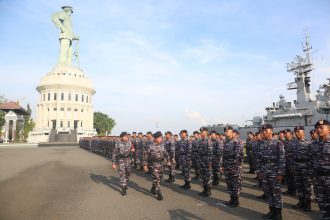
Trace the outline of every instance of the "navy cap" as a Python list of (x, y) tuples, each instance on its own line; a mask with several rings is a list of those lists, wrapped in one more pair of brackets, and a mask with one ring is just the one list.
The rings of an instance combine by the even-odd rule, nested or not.
[(149, 135), (147, 134), (153, 134), (151, 133), (153, 132), (149, 131), (145, 134)]
[(157, 131), (157, 132), (153, 134), (153, 136), (155, 139), (162, 136), (162, 133), (159, 131)]
[(320, 120), (315, 124), (315, 128), (316, 128), (321, 125), (326, 125), (330, 126), (330, 122), (327, 120)]
[(317, 131), (314, 129), (313, 128), (310, 132), (310, 134), (315, 133)]
[(234, 130), (232, 126), (226, 126), (224, 129), (224, 131), (230, 130)]
[(212, 129), (211, 134), (216, 134), (217, 133), (214, 129), (213, 131)]
[(208, 131), (208, 129), (204, 127), (203, 126), (200, 130), (201, 132), (206, 131)]
[(273, 129), (273, 126), (270, 124), (264, 124), (261, 128), (261, 130), (272, 129)]
[(194, 131), (193, 134), (199, 134), (199, 132), (198, 131)]
[(126, 133), (128, 132), (121, 132), (120, 136), (121, 138), (129, 134)]
[(167, 131), (165, 134), (165, 135), (169, 134), (172, 135), (172, 132), (171, 131)]
[(181, 129), (180, 134), (184, 133), (188, 133), (187, 130), (182, 130)]
[(139, 131), (138, 135), (142, 135), (144, 133), (140, 132)]
[(284, 133), (291, 133), (292, 132), (291, 129), (284, 129), (284, 131), (283, 129)]
[(305, 130), (303, 126), (296, 126), (294, 129), (294, 131)]

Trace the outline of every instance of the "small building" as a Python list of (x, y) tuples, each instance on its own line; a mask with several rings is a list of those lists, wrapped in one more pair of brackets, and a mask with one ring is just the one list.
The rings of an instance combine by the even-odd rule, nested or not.
[(12, 101), (0, 104), (0, 110), (6, 112), (5, 116), (4, 135), (4, 142), (6, 143), (15, 141), (17, 139), (21, 139), (23, 135), (22, 136), (24, 125), (25, 120), (23, 116), (25, 115), (29, 115), (29, 113), (16, 102)]

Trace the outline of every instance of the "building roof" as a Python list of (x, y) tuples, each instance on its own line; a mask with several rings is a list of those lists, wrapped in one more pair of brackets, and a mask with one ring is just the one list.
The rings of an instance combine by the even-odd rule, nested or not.
[(11, 110), (20, 115), (28, 115), (29, 113), (16, 102), (12, 101), (11, 101), (9, 102), (8, 102), (0, 104), (0, 110), (2, 110), (6, 112), (9, 112)]

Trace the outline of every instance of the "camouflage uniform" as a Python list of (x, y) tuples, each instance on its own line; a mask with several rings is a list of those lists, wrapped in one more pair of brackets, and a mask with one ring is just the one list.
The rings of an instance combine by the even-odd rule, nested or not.
[(121, 186), (126, 186), (130, 176), (131, 170), (131, 155), (132, 145), (130, 141), (124, 142), (120, 140), (115, 143), (115, 146), (112, 155), (112, 159), (113, 163), (118, 163), (118, 172), (120, 176), (120, 182)]
[(213, 149), (212, 142), (210, 139), (206, 138), (201, 138), (198, 143), (198, 153), (199, 171), (202, 181), (203, 189), (205, 190), (199, 195), (202, 195), (211, 194), (211, 188), (213, 175), (212, 172), (212, 165)]
[(167, 159), (168, 161), (169, 157), (164, 147), (164, 144), (158, 144), (154, 143), (149, 146), (149, 147), (147, 151), (145, 151), (143, 163), (145, 165), (150, 165), (152, 169), (153, 184), (153, 188), (157, 191), (156, 192), (161, 190), (160, 185), (161, 178), (163, 177), (163, 164)]
[(184, 178), (184, 180), (190, 182), (191, 180), (190, 174), (191, 168), (190, 170), (191, 156), (192, 148), (191, 143), (187, 137), (186, 139), (182, 139), (178, 142), (179, 154), (179, 158), (180, 164)]
[(243, 160), (243, 148), (242, 144), (239, 140), (235, 139), (226, 139), (223, 149), (223, 165), (227, 188), (228, 192), (232, 199), (234, 198), (236, 199), (239, 197), (241, 185), (242, 164)]
[(199, 177), (199, 159), (198, 161), (199, 157), (198, 153), (199, 151), (199, 144), (198, 146), (199, 139), (196, 139), (192, 141), (192, 167), (195, 171), (196, 176), (195, 179), (198, 179)]
[(255, 168), (254, 166), (255, 162), (254, 162), (255, 160), (253, 156), (253, 149), (252, 151), (253, 146), (254, 140), (253, 140), (249, 138), (247, 138), (246, 141), (246, 151), (247, 159), (249, 166), (250, 171), (249, 169), (250, 174), (255, 172)]
[(293, 195), (296, 193), (295, 181), (294, 176), (294, 165), (293, 150), (295, 142), (295, 140), (293, 139), (291, 140), (285, 141), (285, 146), (284, 144), (285, 152), (286, 169), (285, 178), (288, 189), (287, 193)]
[(330, 219), (330, 137), (325, 141), (321, 140), (312, 142), (309, 148), (310, 163), (309, 170), (310, 174), (313, 179), (314, 186), (315, 190), (316, 200), (317, 201), (324, 219)]
[(280, 141), (273, 139), (269, 140), (264, 140), (260, 142), (259, 147), (259, 152), (257, 158), (257, 171), (260, 175), (262, 179), (262, 184), (264, 192), (266, 196), (267, 201), (270, 207), (275, 208), (282, 209), (283, 203), (281, 193), (281, 187), (280, 189), (281, 182), (276, 179), (276, 176), (283, 176), (285, 173), (285, 152), (283, 144)]
[(141, 168), (143, 160), (144, 148), (144, 142), (143, 138), (138, 138), (136, 142), (136, 146), (135, 150), (136, 156), (136, 164), (137, 168)]
[(219, 184), (220, 176), (220, 170), (222, 162), (223, 152), (223, 145), (224, 147), (223, 141), (216, 139), (211, 139), (213, 147), (212, 167), (213, 175), (213, 185), (217, 185)]
[(175, 141), (172, 139), (167, 139), (169, 140), (165, 140), (165, 151), (166, 149), (168, 156), (169, 154), (169, 161), (167, 161), (171, 164), (167, 166), (169, 167), (168, 168), (170, 173), (170, 179), (172, 180), (175, 176), (175, 168), (176, 164), (175, 159)]
[(296, 189), (298, 193), (298, 197), (301, 205), (305, 205), (309, 204), (309, 210), (310, 208), (310, 203), (312, 199), (312, 181), (309, 174), (310, 161), (308, 153), (308, 149), (309, 147), (310, 141), (304, 140), (296, 140), (293, 146), (294, 169)]

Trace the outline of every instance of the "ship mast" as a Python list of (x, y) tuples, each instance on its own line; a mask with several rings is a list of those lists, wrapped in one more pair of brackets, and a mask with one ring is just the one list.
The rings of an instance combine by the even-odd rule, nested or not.
[(287, 64), (287, 70), (288, 72), (292, 72), (295, 76), (295, 81), (291, 83), (288, 84), (288, 90), (291, 90), (296, 89), (297, 99), (295, 103), (297, 108), (298, 107), (306, 107), (307, 104), (311, 102), (310, 89), (310, 73), (313, 69), (313, 65), (311, 61), (311, 52), (312, 48), (309, 43), (309, 36), (310, 35), (306, 34), (305, 41), (302, 46), (303, 47), (304, 57), (297, 55), (294, 60), (290, 63)]

